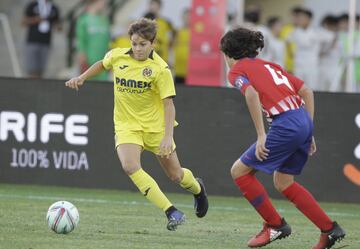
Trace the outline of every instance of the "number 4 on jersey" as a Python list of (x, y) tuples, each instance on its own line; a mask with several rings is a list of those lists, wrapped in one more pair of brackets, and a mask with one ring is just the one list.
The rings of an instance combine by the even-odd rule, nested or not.
[(269, 71), (276, 85), (278, 85), (285, 84), (287, 87), (293, 91), (294, 91), (293, 87), (290, 84), (288, 78), (281, 73), (281, 71), (275, 71), (269, 64), (265, 64), (266, 69)]

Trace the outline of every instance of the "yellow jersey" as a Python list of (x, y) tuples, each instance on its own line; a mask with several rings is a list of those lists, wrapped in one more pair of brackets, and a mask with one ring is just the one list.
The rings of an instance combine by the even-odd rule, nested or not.
[(178, 31), (175, 40), (174, 48), (175, 60), (174, 66), (175, 70), (175, 75), (181, 77), (185, 77), (187, 74), (188, 59), (189, 55), (190, 39), (190, 32), (189, 28), (183, 28)]
[(110, 46), (112, 49), (115, 48), (127, 48), (131, 46), (131, 42), (128, 36), (122, 35), (124, 36), (120, 36), (118, 37), (113, 41), (111, 42)]
[(163, 60), (168, 61), (170, 45), (170, 43), (172, 39), (173, 28), (171, 24), (166, 20), (160, 17), (156, 19), (157, 27), (157, 33), (155, 41), (155, 51), (160, 55)]
[[(291, 43), (287, 42), (286, 46), (285, 55), (285, 69), (290, 72), (293, 72), (294, 70), (294, 54), (296, 49), (296, 45), (292, 42)], [(280, 34), (281, 39), (285, 41), (286, 41), (290, 34), (294, 31), (295, 27), (291, 24), (289, 24), (284, 26)]]
[[(154, 132), (163, 132), (165, 128), (164, 110), (163, 99), (176, 95), (172, 74), (167, 64), (156, 52), (152, 51), (149, 56), (145, 61), (138, 61), (131, 57), (132, 50), (129, 48), (115, 48), (108, 52), (105, 56), (102, 62), (104, 68), (108, 70), (112, 69), (114, 77), (114, 120), (115, 132), (127, 130), (135, 131)], [(178, 125), (175, 120), (174, 126)]]

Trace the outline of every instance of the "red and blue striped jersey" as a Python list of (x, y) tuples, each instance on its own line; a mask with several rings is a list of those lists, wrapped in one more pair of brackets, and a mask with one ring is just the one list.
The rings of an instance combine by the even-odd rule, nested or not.
[(228, 79), (232, 85), (241, 90), (242, 93), (245, 94), (246, 88), (251, 85), (258, 92), (263, 109), (264, 112), (267, 117), (271, 117), (287, 111), (297, 109), (301, 106), (303, 102), (302, 98), (298, 94), (298, 92), (304, 83), (302, 80), (285, 71), (282, 67), (274, 63), (255, 58), (245, 58), (238, 61), (230, 70), (228, 74)]

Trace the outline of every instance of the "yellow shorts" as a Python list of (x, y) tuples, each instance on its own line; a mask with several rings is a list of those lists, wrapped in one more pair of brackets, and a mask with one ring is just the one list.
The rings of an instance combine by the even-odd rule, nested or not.
[[(142, 146), (144, 150), (146, 150), (152, 152), (157, 155), (161, 154), (160, 153), (160, 148), (159, 148), (162, 140), (164, 136), (164, 132), (155, 132), (133, 131), (125, 131), (121, 130), (123, 131), (116, 131), (115, 134), (115, 150), (119, 144), (136, 144)], [(173, 139), (172, 146), (172, 151), (174, 151), (176, 147), (174, 140)]]

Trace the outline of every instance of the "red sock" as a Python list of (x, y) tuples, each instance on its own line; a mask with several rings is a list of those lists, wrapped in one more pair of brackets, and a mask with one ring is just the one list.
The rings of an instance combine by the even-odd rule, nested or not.
[(282, 222), (281, 218), (273, 206), (269, 198), (267, 193), (262, 184), (258, 181), (254, 175), (248, 174), (243, 176), (242, 176), (235, 179), (235, 182), (246, 199), (250, 202), (260, 215), (264, 219), (266, 223), (272, 226), (280, 226)]
[(296, 182), (293, 183), (281, 193), (288, 199), (310, 220), (322, 231), (328, 231), (332, 229), (333, 225), (332, 221), (323, 210), (318, 203), (314, 198), (310, 192), (308, 191), (301, 185)]

